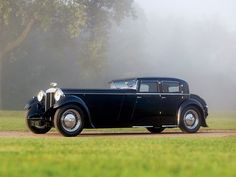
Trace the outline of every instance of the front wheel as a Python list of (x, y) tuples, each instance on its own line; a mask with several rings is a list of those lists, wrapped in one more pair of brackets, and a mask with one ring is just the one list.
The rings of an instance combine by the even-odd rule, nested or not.
[(45, 123), (43, 124), (39, 121), (37, 121), (26, 118), (26, 124), (29, 130), (34, 133), (37, 134), (44, 134), (48, 132), (49, 130), (50, 132), (51, 127), (47, 126)]
[(155, 134), (160, 133), (166, 128), (160, 127), (148, 127), (147, 129), (150, 133)]
[(78, 106), (74, 105), (67, 105), (60, 108), (58, 108), (55, 114), (54, 119), (54, 124), (58, 131), (63, 135), (69, 137), (76, 136), (80, 134), (83, 129), (84, 125), (84, 116), (83, 112)]
[(196, 107), (186, 107), (182, 112), (180, 118), (180, 124), (179, 126), (182, 131), (189, 133), (195, 133), (200, 129), (201, 123), (201, 115), (199, 111)]

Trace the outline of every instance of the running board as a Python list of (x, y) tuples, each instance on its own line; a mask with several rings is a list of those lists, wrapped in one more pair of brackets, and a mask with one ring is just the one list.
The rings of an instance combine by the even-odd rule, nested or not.
[(134, 128), (150, 128), (154, 126), (152, 126), (131, 126)]
[[(174, 128), (179, 126), (177, 125), (163, 125), (160, 127), (167, 128)], [(134, 128), (150, 128), (155, 126), (131, 126)]]

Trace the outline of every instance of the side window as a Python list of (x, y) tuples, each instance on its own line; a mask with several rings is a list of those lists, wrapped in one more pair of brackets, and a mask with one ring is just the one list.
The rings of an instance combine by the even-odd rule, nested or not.
[(150, 81), (144, 81), (142, 82), (141, 82), (139, 91), (142, 92), (156, 92), (154, 93), (158, 92), (158, 82), (156, 81), (157, 82), (152, 81), (154, 82)]
[(179, 82), (164, 81), (162, 84), (162, 92), (167, 93), (180, 93), (181, 91), (180, 85)]

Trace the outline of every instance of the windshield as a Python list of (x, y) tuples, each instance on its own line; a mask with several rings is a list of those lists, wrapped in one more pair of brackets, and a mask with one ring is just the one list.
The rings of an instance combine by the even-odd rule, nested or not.
[(116, 81), (112, 81), (110, 84), (110, 88), (113, 89), (137, 89), (137, 80), (133, 79), (131, 80), (126, 80)]

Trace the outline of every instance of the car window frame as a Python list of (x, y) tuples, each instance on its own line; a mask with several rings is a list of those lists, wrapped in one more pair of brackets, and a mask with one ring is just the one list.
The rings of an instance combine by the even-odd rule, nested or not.
[[(160, 88), (161, 86), (161, 93), (175, 94), (182, 94), (183, 92), (183, 86), (180, 82), (176, 81), (162, 81), (161, 84)], [(177, 83), (179, 86), (179, 92), (164, 92), (163, 85), (165, 83)]]
[[(160, 82), (157, 80), (140, 80), (139, 82), (138, 89), (138, 93), (161, 93), (161, 91)], [(155, 92), (141, 92), (140, 90), (142, 82), (143, 83), (156, 83), (157, 87), (157, 91)]]

